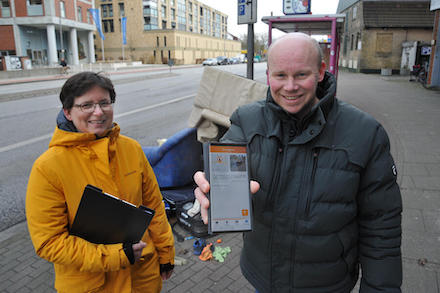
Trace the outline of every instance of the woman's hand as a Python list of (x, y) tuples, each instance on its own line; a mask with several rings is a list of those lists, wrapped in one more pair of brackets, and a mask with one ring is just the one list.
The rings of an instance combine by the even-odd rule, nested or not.
[(146, 247), (146, 243), (142, 241), (139, 241), (139, 242), (132, 245), (135, 261), (136, 262), (141, 258), (142, 254), (142, 249)]
[[(206, 180), (205, 173), (200, 171), (199, 171), (194, 174), (194, 180), (198, 187), (194, 190), (195, 197), (196, 197), (200, 204), (201, 208), (201, 215), (204, 223), (207, 224), (208, 222), (207, 210), (208, 210), (210, 204), (208, 198), (206, 197), (206, 193), (209, 192), (210, 188), (209, 182)], [(254, 194), (259, 190), (260, 186), (261, 185), (257, 182), (252, 180), (250, 182), (250, 190), (252, 194)]]

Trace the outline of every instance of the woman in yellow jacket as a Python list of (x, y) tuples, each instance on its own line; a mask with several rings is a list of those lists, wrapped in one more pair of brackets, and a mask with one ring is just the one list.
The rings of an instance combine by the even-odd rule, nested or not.
[[(60, 97), (63, 107), (57, 119), (57, 125), (47, 151), (38, 158), (34, 164), (29, 179), (26, 200), (26, 213), (30, 235), (37, 254), (41, 257), (53, 263), (55, 271), (55, 288), (60, 292), (160, 292), (163, 281), (171, 277), (174, 260), (174, 241), (155, 176), (139, 144), (134, 140), (120, 134), (120, 128), (113, 120), (113, 105), (116, 96), (113, 85), (107, 77), (91, 72), (82, 72), (68, 79), (61, 90)], [(106, 245), (92, 243), (68, 233), (75, 216), (84, 189), (87, 184), (97, 186), (107, 193), (114, 195), (137, 206), (144, 205), (155, 210), (155, 215), (143, 237), (139, 243), (125, 243)]]

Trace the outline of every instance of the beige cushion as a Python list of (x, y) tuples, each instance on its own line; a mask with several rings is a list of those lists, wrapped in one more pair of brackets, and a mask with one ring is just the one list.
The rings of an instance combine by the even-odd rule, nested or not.
[(267, 89), (267, 85), (233, 74), (220, 70), (209, 67), (205, 67), (204, 71), (198, 91), (194, 101), (193, 109), (189, 119), (189, 126), (198, 128), (197, 132), (198, 140), (203, 142), (215, 139), (218, 135), (218, 125), (230, 128), (230, 122), (229, 117), (239, 106), (266, 98)]

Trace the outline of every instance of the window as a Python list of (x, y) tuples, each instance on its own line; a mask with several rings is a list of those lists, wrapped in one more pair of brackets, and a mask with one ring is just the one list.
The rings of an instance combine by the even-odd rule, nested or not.
[(353, 7), (352, 16), (352, 20), (355, 20), (357, 16), (357, 6), (355, 6)]
[(186, 31), (186, 7), (185, 0), (178, 0), (178, 29), (184, 31)]
[(175, 0), (170, 0), (170, 4), (171, 6), (175, 6)]
[(167, 29), (167, 21), (163, 20), (162, 21), (162, 29)]
[(157, 10), (158, 9), (154, 7), (150, 7), (150, 5), (145, 5), (143, 8), (143, 15), (145, 16), (149, 15), (155, 17), (157, 17), (158, 13)]
[(0, 1), (1, 9), (1, 17), (11, 17), (10, 8), (9, 0), (2, 0)]
[(144, 16), (144, 30), (151, 30), (158, 29), (158, 24), (157, 17), (149, 16)]
[(102, 21), (104, 30), (105, 33), (112, 32), (114, 32), (114, 28), (113, 21), (112, 19), (107, 19)]
[(171, 17), (174, 21), (176, 18), (176, 12), (174, 8), (171, 8), (170, 13), (171, 11)]
[(164, 20), (166, 17), (166, 6), (162, 5), (161, 10), (161, 15)]
[(164, 45), (166, 48), (167, 44), (167, 40), (165, 35), (164, 37)]
[(356, 50), (361, 50), (361, 45), (362, 47), (361, 42), (361, 34), (359, 33), (357, 33), (356, 40)]
[(87, 10), (87, 23), (90, 24), (91, 24), (91, 15), (89, 10)]
[(121, 17), (125, 16), (125, 12), (124, 3), (119, 3), (119, 8), (120, 16), (123, 16)]
[(106, 17), (113, 17), (113, 5), (111, 4), (105, 4), (101, 5), (101, 14), (103, 18)]
[(353, 50), (354, 48), (354, 35), (351, 35), (351, 41), (350, 50)]
[(80, 23), (81, 22), (83, 21), (82, 14), (82, 8), (83, 7), (79, 6), (77, 8), (77, 19)]
[(59, 2), (60, 6), (60, 17), (65, 18), (66, 16), (65, 5), (66, 4), (62, 1)]

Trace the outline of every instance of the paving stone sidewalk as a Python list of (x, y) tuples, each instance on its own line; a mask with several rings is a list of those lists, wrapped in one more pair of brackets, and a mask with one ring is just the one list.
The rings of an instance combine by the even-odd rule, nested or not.
[[(338, 97), (355, 105), (371, 114), (382, 123), (390, 136), (392, 152), (399, 172), (398, 179), (401, 188), (404, 206), (403, 217), (403, 238), (402, 243), (404, 278), (402, 289), (403, 293), (440, 293), (440, 93), (424, 89), (420, 84), (408, 82), (407, 77), (388, 77), (340, 72), (338, 79)], [(241, 275), (239, 267), (239, 257), (242, 244), (242, 238), (240, 233), (221, 234), (223, 241), (222, 246), (230, 246), (232, 251), (224, 263), (199, 261), (192, 253), (192, 240), (176, 243), (176, 254), (188, 260), (185, 265), (176, 267), (174, 276), (164, 283), (163, 292), (256, 292)], [(52, 265), (36, 256), (31, 245), (25, 223), (21, 223), (7, 230), (0, 232), (0, 292), (54, 292), (53, 285), (54, 278)]]

